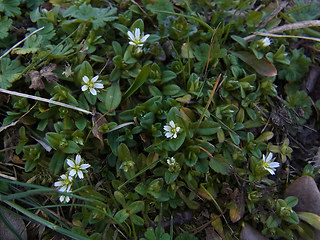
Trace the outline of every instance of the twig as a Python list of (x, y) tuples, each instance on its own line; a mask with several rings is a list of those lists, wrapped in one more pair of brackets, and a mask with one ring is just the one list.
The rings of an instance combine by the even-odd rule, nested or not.
[(277, 16), (280, 11), (288, 5), (288, 2), (286, 1), (282, 1), (284, 2), (280, 2), (278, 7), (261, 23), (259, 27), (262, 28), (264, 28), (268, 23), (270, 21), (276, 16)]
[(6, 129), (12, 126), (14, 126), (24, 117), (38, 104), (36, 102), (28, 111), (21, 116), (18, 120), (7, 125), (2, 127), (0, 127), (0, 132), (1, 132)]
[(0, 177), (11, 180), (16, 181), (17, 179), (17, 178), (5, 175), (5, 174), (0, 173)]
[(319, 38), (303, 36), (295, 35), (282, 35), (269, 33), (255, 32), (254, 33), (255, 35), (271, 37), (282, 38), (299, 38), (303, 39), (316, 41), (320, 42), (320, 39)]
[[(283, 25), (279, 27), (276, 27), (270, 30), (266, 33), (263, 34), (265, 34), (283, 32), (289, 30), (304, 28), (320, 26), (320, 20), (312, 20), (310, 21), (304, 21), (293, 23)], [(250, 41), (255, 38), (257, 34), (255, 33), (252, 35), (250, 35), (244, 38), (245, 41)], [(291, 36), (290, 34), (289, 36)]]
[(46, 99), (44, 98), (31, 95), (17, 92), (4, 89), (0, 88), (0, 92), (17, 96), (31, 99), (35, 100), (49, 103), (61, 106), (67, 108), (82, 112), (86, 114), (94, 115), (93, 114), (92, 112), (91, 112), (77, 107), (63, 103), (49, 99)]
[(44, 29), (44, 27), (42, 27), (34, 31), (27, 36), (23, 39), (17, 43), (8, 50), (1, 56), (0, 55), (0, 60), (6, 56), (8, 54), (15, 48), (26, 40), (33, 35), (38, 32)]

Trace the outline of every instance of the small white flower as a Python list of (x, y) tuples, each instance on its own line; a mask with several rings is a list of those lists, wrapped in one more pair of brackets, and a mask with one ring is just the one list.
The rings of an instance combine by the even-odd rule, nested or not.
[(175, 158), (173, 157), (167, 159), (167, 164), (171, 166), (174, 166), (176, 163)]
[(141, 34), (140, 30), (139, 28), (135, 28), (134, 33), (130, 31), (127, 32), (129, 39), (129, 44), (138, 47), (142, 47), (144, 43), (150, 35), (148, 34), (144, 35), (144, 33)]
[(61, 175), (58, 181), (54, 183), (54, 186), (58, 188), (58, 191), (63, 192), (67, 191), (71, 189), (71, 185), (72, 185), (73, 178), (70, 174), (66, 173), (66, 174)]
[(69, 165), (68, 172), (69, 170), (69, 175), (73, 177), (73, 176), (77, 175), (80, 179), (83, 179), (83, 173), (85, 173), (88, 171), (84, 170), (88, 168), (92, 165), (88, 164), (84, 164), (80, 155), (78, 153), (75, 158), (75, 160), (67, 159), (67, 164)]
[[(70, 201), (70, 197), (65, 195), (61, 195), (59, 198), (59, 201), (62, 203), (68, 203)], [(67, 193), (71, 192), (71, 188), (69, 189), (68, 189), (64, 192), (68, 192)]]
[(270, 152), (267, 157), (267, 159), (263, 153), (263, 168), (269, 172), (270, 174), (274, 175), (275, 173), (276, 168), (280, 166), (281, 165), (277, 162), (274, 162), (275, 158), (273, 158), (273, 154)]
[(171, 139), (176, 138), (177, 138), (177, 134), (179, 133), (180, 129), (180, 127), (176, 126), (174, 122), (174, 121), (171, 120), (168, 125), (165, 125), (163, 129), (165, 130), (165, 135), (166, 137)]
[(135, 165), (136, 164), (132, 161), (124, 161), (126, 162), (122, 162), (121, 166), (120, 164), (120, 169), (121, 169), (125, 172), (129, 172), (127, 171)]
[(101, 80), (98, 80), (99, 76), (98, 75), (90, 79), (86, 76), (83, 76), (82, 81), (83, 79), (83, 84), (82, 88), (81, 88), (83, 92), (89, 90), (92, 95), (98, 95), (96, 94), (100, 91), (96, 89), (102, 89), (104, 87), (102, 83), (101, 85)]
[(271, 44), (271, 40), (267, 37), (263, 38), (265, 39), (260, 40), (264, 48), (265, 47), (266, 47), (270, 45)]

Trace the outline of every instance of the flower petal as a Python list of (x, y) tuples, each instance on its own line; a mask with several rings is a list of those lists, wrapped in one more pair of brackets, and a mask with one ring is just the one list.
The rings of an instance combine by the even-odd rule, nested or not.
[(169, 123), (169, 125), (173, 128), (175, 128), (175, 124), (174, 121), (171, 120)]
[(67, 159), (67, 164), (71, 167), (73, 168), (75, 165), (73, 160)]
[(55, 187), (59, 187), (63, 185), (63, 182), (61, 181), (57, 181), (59, 182), (55, 182), (54, 185)]
[(75, 162), (78, 166), (81, 162), (81, 155), (77, 154), (75, 158)]
[(276, 162), (272, 162), (270, 163), (269, 164), (270, 168), (274, 168), (272, 169), (279, 167), (280, 165), (280, 163)]
[(83, 85), (81, 88), (81, 90), (84, 91), (82, 92), (87, 91), (88, 87), (87, 85)]
[(104, 87), (104, 85), (100, 83), (95, 83), (94, 86), (94, 88), (103, 89)]
[(135, 40), (134, 37), (133, 33), (130, 31), (127, 32), (127, 33), (130, 39), (130, 40), (134, 41)]
[(93, 88), (90, 88), (90, 93), (93, 95), (97, 95), (97, 91)]
[(270, 152), (267, 157), (266, 162), (271, 162), (273, 158), (273, 154), (274, 153)]
[(135, 40), (139, 40), (140, 38), (140, 28), (136, 28), (135, 31)]
[(92, 166), (89, 164), (82, 164), (80, 167), (80, 169), (86, 169)]
[(142, 37), (140, 41), (143, 42), (145, 42), (150, 35), (151, 34), (146, 34), (146, 35)]
[(82, 79), (84, 83), (88, 83), (90, 79), (86, 76), (83, 76)]
[(173, 134), (171, 132), (167, 132), (166, 134), (165, 132), (165, 136), (168, 138), (172, 138)]
[(163, 129), (166, 131), (171, 131), (171, 127), (167, 125), (165, 125)]
[(265, 169), (272, 175), (275, 175), (275, 173), (272, 169), (268, 168)]
[(71, 177), (72, 176), (75, 176), (76, 174), (76, 170), (75, 169), (71, 169), (69, 173)]
[(84, 177), (82, 171), (78, 171), (78, 177), (81, 179), (85, 178)]
[(93, 83), (97, 81), (99, 77), (99, 75), (96, 76), (91, 79), (91, 83), (92, 81)]

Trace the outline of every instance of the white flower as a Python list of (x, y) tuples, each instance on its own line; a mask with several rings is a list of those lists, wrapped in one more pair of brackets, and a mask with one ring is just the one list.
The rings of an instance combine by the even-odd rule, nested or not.
[(167, 159), (167, 164), (171, 166), (174, 166), (176, 163), (175, 158), (173, 157)]
[(73, 178), (70, 174), (66, 173), (66, 174), (61, 175), (58, 181), (54, 183), (54, 186), (58, 188), (58, 191), (63, 192), (70, 191), (73, 179)]
[(267, 37), (263, 38), (265, 39), (260, 40), (264, 48), (265, 47), (266, 47), (270, 45), (271, 44), (271, 40)]
[(87, 76), (83, 76), (82, 81), (83, 79), (83, 84), (82, 88), (81, 88), (83, 92), (89, 90), (92, 95), (98, 95), (96, 94), (100, 91), (96, 89), (102, 89), (104, 87), (103, 84), (99, 83), (102, 81), (98, 80), (99, 76), (98, 75), (90, 79)]
[(135, 165), (136, 164), (132, 161), (124, 161), (126, 162), (122, 162), (121, 166), (120, 164), (120, 169), (121, 169), (125, 172), (129, 172), (127, 171)]
[[(65, 195), (62, 195), (59, 197), (59, 201), (62, 203), (68, 203), (70, 201), (70, 197)], [(71, 192), (71, 189), (67, 189), (68, 190), (64, 191), (68, 193)]]
[(139, 28), (135, 28), (134, 33), (130, 31), (127, 32), (129, 39), (129, 44), (138, 47), (142, 47), (144, 43), (150, 35), (148, 34), (144, 35), (144, 33), (141, 34)]
[(83, 179), (83, 173), (85, 173), (88, 171), (84, 170), (88, 168), (92, 165), (88, 164), (84, 164), (82, 160), (80, 155), (78, 153), (75, 158), (75, 160), (67, 159), (67, 164), (69, 165), (68, 172), (69, 170), (69, 175), (73, 177), (73, 176), (77, 175), (80, 179)]
[(274, 175), (275, 173), (276, 168), (280, 166), (281, 165), (277, 162), (274, 162), (275, 158), (273, 158), (273, 154), (270, 152), (267, 157), (267, 159), (263, 153), (263, 168), (269, 172), (270, 174)]
[(180, 127), (176, 126), (174, 122), (174, 121), (171, 120), (168, 125), (165, 125), (163, 129), (165, 130), (165, 135), (166, 137), (171, 139), (176, 138), (177, 138), (177, 135), (180, 130)]

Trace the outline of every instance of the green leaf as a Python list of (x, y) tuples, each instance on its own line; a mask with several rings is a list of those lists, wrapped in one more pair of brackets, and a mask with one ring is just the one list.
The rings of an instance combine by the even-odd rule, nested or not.
[(310, 212), (299, 212), (298, 215), (298, 217), (302, 220), (306, 222), (315, 228), (319, 230), (320, 230), (320, 216)]
[(174, 84), (166, 84), (168, 85), (164, 85), (162, 92), (164, 95), (168, 96), (172, 96), (177, 95), (180, 91), (180, 87), (178, 85)]
[(228, 175), (231, 167), (231, 165), (230, 161), (226, 158), (219, 154), (216, 154), (213, 159), (210, 160), (209, 165), (215, 172), (220, 173), (224, 175)]
[(2, 39), (8, 36), (8, 32), (11, 27), (12, 23), (12, 20), (7, 17), (3, 17), (2, 19), (0, 18), (1, 23), (0, 26), (0, 39)]
[(121, 92), (119, 84), (119, 81), (115, 81), (117, 82), (113, 82), (111, 86), (107, 89), (105, 100), (105, 105), (107, 110), (109, 111), (114, 110), (118, 107), (121, 102)]
[(129, 214), (125, 211), (127, 210), (123, 209), (119, 211), (115, 214), (114, 219), (117, 223), (121, 223), (125, 221), (129, 216)]
[(197, 130), (197, 134), (203, 136), (212, 135), (218, 132), (219, 129), (221, 128), (219, 123), (208, 120), (209, 121), (204, 121), (202, 122)]
[(60, 145), (60, 144), (64, 138), (59, 134), (54, 132), (49, 132), (47, 133), (46, 134), (46, 138), (49, 143), (55, 150), (59, 149)]
[(80, 152), (81, 148), (73, 141), (67, 141), (67, 146), (61, 150), (63, 151), (63, 152), (71, 154)]
[(198, 240), (198, 238), (187, 232), (184, 232), (180, 234), (174, 239), (177, 240)]
[(115, 191), (114, 194), (114, 196), (117, 202), (120, 203), (124, 208), (126, 205), (126, 203), (124, 195), (119, 191)]
[(18, 7), (20, 3), (20, 0), (0, 0), (0, 12), (5, 12), (5, 15), (12, 17), (16, 14), (19, 15), (21, 14), (20, 8)]
[(133, 216), (130, 216), (130, 218), (133, 224), (140, 226), (143, 226), (144, 224), (144, 219), (139, 216), (135, 215), (131, 215)]
[(79, 6), (73, 6), (67, 9), (63, 14), (64, 17), (72, 17), (78, 19), (84, 20), (88, 20), (92, 22), (92, 26), (94, 30), (98, 30), (97, 29), (105, 26), (107, 22), (115, 20), (119, 17), (115, 16), (111, 16), (117, 13), (117, 8), (95, 8), (93, 7), (89, 4), (83, 4)]
[(247, 48), (247, 43), (243, 38), (236, 35), (231, 35), (231, 38), (240, 44), (243, 48)]
[(0, 88), (7, 89), (12, 86), (12, 83), (18, 79), (19, 79), (21, 74), (24, 69), (24, 67), (20, 65), (20, 64), (18, 60), (12, 60), (12, 61), (8, 58), (3, 58), (0, 63), (1, 63), (0, 85)]
[(297, 230), (299, 234), (302, 239), (307, 240), (314, 240), (314, 229), (309, 225), (303, 222), (300, 222), (299, 225), (293, 225), (293, 227)]
[(150, 71), (150, 65), (148, 64), (143, 67), (138, 75), (132, 84), (123, 96), (123, 100), (127, 99), (129, 97), (140, 88), (147, 79)]
[(34, 35), (33, 35), (24, 42), (24, 46), (21, 48), (17, 48), (13, 50), (13, 52), (20, 55), (24, 55), (30, 53), (35, 53), (38, 51), (43, 40), (41, 34), (40, 36)]
[(61, 151), (56, 151), (52, 157), (49, 164), (49, 170), (51, 174), (56, 175), (57, 175), (62, 168), (64, 164), (65, 160), (65, 153)]
[(160, 82), (165, 83), (171, 80), (176, 78), (177, 77), (176, 73), (172, 72), (174, 71), (166, 70), (167, 71), (163, 71), (162, 74), (162, 81)]
[(293, 207), (297, 205), (298, 203), (298, 198), (294, 196), (290, 196), (286, 198), (285, 201), (287, 204), (287, 206), (292, 208)]
[(132, 203), (127, 207), (127, 211), (128, 210), (130, 215), (133, 214), (137, 213), (143, 210), (144, 208), (144, 201), (136, 201)]
[(290, 60), (290, 64), (285, 66), (283, 66), (283, 69), (279, 71), (279, 77), (288, 81), (293, 82), (300, 81), (309, 70), (309, 66), (311, 62), (311, 59), (304, 54), (303, 49), (296, 50), (296, 49), (292, 51), (292, 56)]
[(266, 223), (268, 228), (274, 228), (278, 227), (278, 223), (276, 219), (272, 216), (270, 215), (267, 219)]
[(132, 161), (132, 157), (131, 156), (130, 151), (127, 146), (123, 143), (121, 143), (118, 148), (118, 157), (121, 162)]
[(273, 64), (266, 59), (265, 58), (259, 59), (256, 58), (252, 53), (244, 51), (240, 51), (238, 52), (232, 52), (232, 54), (239, 58), (250, 66), (258, 73), (263, 76), (271, 77), (277, 75), (277, 70)]
[(174, 182), (177, 178), (179, 176), (179, 172), (170, 172), (168, 169), (165, 173), (165, 182), (168, 184), (170, 184)]
[(150, 1), (150, 4), (147, 4), (146, 7), (147, 9), (156, 14), (157, 14), (157, 18), (160, 24), (164, 22), (169, 15), (168, 14), (160, 13), (156, 12), (159, 11), (163, 11), (174, 12), (173, 5), (171, 1), (169, 0), (158, 0), (156, 1)]
[(76, 127), (80, 130), (82, 130), (80, 131), (84, 130), (87, 124), (87, 120), (83, 117), (79, 117), (81, 118), (77, 118), (75, 122)]
[(239, 135), (238, 135), (235, 133), (230, 131), (229, 134), (233, 142), (237, 145), (241, 144), (240, 143), (240, 139)]
[(288, 222), (294, 224), (298, 224), (299, 222), (299, 218), (297, 214), (293, 211), (294, 212), (291, 212), (290, 216), (284, 219)]
[(186, 136), (186, 134), (184, 130), (182, 133), (178, 133), (178, 137), (173, 139), (170, 139), (168, 143), (169, 147), (169, 150), (172, 151), (176, 151), (181, 147), (185, 140)]

